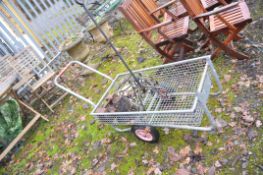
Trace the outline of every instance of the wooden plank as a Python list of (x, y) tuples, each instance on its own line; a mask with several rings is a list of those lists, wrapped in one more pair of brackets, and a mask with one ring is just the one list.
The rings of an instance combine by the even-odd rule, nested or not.
[(49, 121), (49, 120), (38, 112), (28, 105), (22, 101), (16, 98), (16, 99), (18, 102), (19, 103), (28, 109), (32, 112), (38, 115), (40, 115), (41, 118), (47, 121)]
[(14, 147), (23, 137), (36, 122), (41, 116), (40, 114), (36, 114), (35, 116), (26, 126), (17, 136), (5, 149), (1, 154), (0, 157), (0, 161), (2, 161), (2, 160)]

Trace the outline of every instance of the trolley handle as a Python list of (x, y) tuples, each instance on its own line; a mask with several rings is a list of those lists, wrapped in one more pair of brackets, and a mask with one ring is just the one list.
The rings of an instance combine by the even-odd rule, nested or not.
[(85, 68), (104, 77), (105, 78), (109, 79), (109, 80), (113, 81), (113, 79), (107, 75), (102, 73), (95, 69), (86, 65), (87, 64), (84, 64), (79, 61), (70, 61), (58, 74), (54, 79), (54, 84), (61, 89), (74, 96), (88, 103), (94, 107), (97, 105), (92, 101), (87, 98), (86, 98), (83, 96), (66, 87), (58, 83), (58, 80), (65, 72), (71, 65), (76, 64), (80, 65), (80, 66)]
[(83, 6), (84, 4), (83, 0), (75, 0), (75, 2), (79, 5)]

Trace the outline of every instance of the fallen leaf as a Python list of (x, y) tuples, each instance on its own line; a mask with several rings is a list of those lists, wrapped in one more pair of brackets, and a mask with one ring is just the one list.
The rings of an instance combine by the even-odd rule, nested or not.
[(162, 174), (161, 170), (157, 167), (156, 169), (155, 167), (154, 174), (157, 175), (161, 175)]
[(204, 173), (205, 175), (208, 170), (208, 168), (204, 167), (202, 164), (198, 163), (196, 167), (198, 174), (204, 175)]
[(148, 160), (142, 160), (143, 165), (147, 165), (149, 163)]
[(202, 149), (200, 143), (198, 142), (195, 147), (194, 152), (194, 154), (199, 155), (201, 155), (202, 151)]
[(163, 128), (164, 133), (167, 135), (168, 135), (170, 130), (168, 129), (170, 128)]
[(262, 126), (262, 122), (259, 120), (257, 120), (256, 123), (256, 127), (258, 128)]
[(235, 122), (231, 122), (227, 124), (230, 125), (228, 126), (235, 127), (237, 123)]
[(37, 175), (39, 175), (44, 174), (44, 170), (42, 169), (37, 169), (34, 174)]
[(131, 147), (135, 147), (137, 145), (136, 142), (132, 142), (132, 144), (131, 142), (129, 146)]
[(222, 165), (218, 160), (215, 162), (215, 167), (219, 168), (223, 166)]
[(132, 168), (130, 171), (129, 169), (128, 175), (135, 175), (134, 170)]
[(215, 169), (216, 171), (215, 166), (211, 166), (213, 167), (210, 167), (208, 171), (208, 175), (215, 175)]
[(154, 173), (155, 169), (155, 167), (150, 167), (150, 170), (149, 168), (146, 174), (148, 175), (152, 175), (150, 174)]
[(236, 116), (234, 112), (233, 111), (230, 115), (231, 118), (236, 118)]
[(224, 151), (226, 149), (223, 147), (219, 147), (218, 150), (220, 151)]
[(158, 146), (156, 146), (153, 151), (156, 155), (157, 154), (159, 153), (159, 149)]
[(250, 123), (254, 121), (254, 118), (250, 115), (243, 115), (242, 118), (244, 121)]
[(112, 172), (115, 168), (116, 170), (117, 165), (114, 163), (112, 163), (111, 166), (111, 170)]
[(96, 166), (99, 161), (98, 159), (93, 159), (92, 162), (92, 166)]
[(187, 157), (182, 163), (183, 165), (188, 164), (191, 162), (191, 158), (189, 157)]
[(102, 144), (110, 144), (111, 143), (111, 139), (107, 138), (103, 138), (101, 141)]
[(86, 117), (87, 116), (81, 116), (80, 119), (81, 121), (85, 121)]
[(168, 147), (168, 157), (170, 161), (174, 162), (179, 161), (182, 157), (178, 154), (176, 153), (173, 147)]
[(127, 153), (129, 148), (129, 144), (127, 140), (127, 138), (123, 137), (121, 137), (120, 139), (125, 145), (125, 149), (121, 152), (122, 153), (115, 156), (119, 157), (123, 157), (127, 156)]
[(258, 137), (256, 136), (258, 135), (256, 130), (251, 128), (249, 128), (247, 134), (248, 137), (251, 142), (254, 138)]
[(223, 128), (227, 126), (228, 124), (225, 120), (221, 119), (216, 119), (216, 122), (215, 120), (217, 128)]
[(238, 84), (241, 88), (243, 86), (248, 88), (248, 86), (249, 88), (251, 83), (249, 79), (242, 79), (242, 80), (238, 82)]
[(189, 154), (191, 150), (191, 149), (189, 145), (187, 146), (182, 149), (181, 149), (179, 153), (181, 157), (187, 157)]
[(227, 82), (231, 80), (231, 75), (227, 74), (225, 74), (224, 77), (225, 82)]
[(212, 142), (208, 141), (207, 144), (208, 146), (212, 146), (214, 144)]
[(177, 170), (175, 174), (178, 175), (190, 175), (191, 174), (187, 169), (181, 168)]
[(233, 109), (237, 112), (242, 112), (243, 111), (241, 107), (233, 107)]
[(216, 113), (220, 113), (224, 110), (221, 108), (216, 108), (215, 111)]

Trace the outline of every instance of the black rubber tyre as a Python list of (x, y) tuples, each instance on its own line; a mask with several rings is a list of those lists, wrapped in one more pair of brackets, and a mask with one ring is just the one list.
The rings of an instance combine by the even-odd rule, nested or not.
[(148, 143), (157, 143), (159, 140), (160, 135), (158, 130), (156, 128), (149, 126), (132, 126), (132, 129), (131, 130), (138, 139)]

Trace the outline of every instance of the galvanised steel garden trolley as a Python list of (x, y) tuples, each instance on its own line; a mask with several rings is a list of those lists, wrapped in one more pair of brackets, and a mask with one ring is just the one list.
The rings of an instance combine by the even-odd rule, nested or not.
[[(208, 96), (211, 94), (217, 95), (222, 89), (218, 76), (208, 55), (202, 57), (196, 58), (168, 64), (132, 71), (140, 84), (140, 87), (132, 77), (129, 72), (118, 74), (114, 79), (78, 61), (72, 61), (63, 69), (55, 79), (55, 84), (60, 88), (95, 107), (90, 114), (94, 116), (99, 122), (113, 125), (118, 131), (126, 131), (130, 129), (121, 129), (115, 127), (121, 125), (126, 125), (131, 126), (133, 132), (138, 138), (147, 142), (155, 142), (159, 139), (159, 134), (155, 127), (161, 127), (185, 129), (204, 131), (211, 131), (215, 125), (214, 119), (207, 107)], [(112, 82), (97, 104), (58, 83), (58, 79), (71, 64), (77, 64), (104, 77)], [(208, 116), (209, 126), (201, 126), (202, 120), (204, 115)], [(211, 87), (219, 91), (215, 93), (211, 92)], [(115, 105), (114, 101), (120, 102)], [(213, 86), (213, 82), (217, 87)]]
[[(218, 92), (213, 94), (218, 94), (222, 89), (218, 76), (214, 68), (209, 56), (205, 56), (173, 63), (132, 71), (127, 64), (121, 55), (97, 23), (92, 14), (87, 7), (87, 0), (74, 0), (83, 7), (86, 12), (97, 28), (105, 38), (107, 42), (117, 55), (128, 71), (117, 75), (114, 79), (78, 61), (72, 61), (64, 67), (54, 80), (56, 86), (93, 106), (93, 110), (90, 114), (102, 123), (110, 124), (118, 131), (127, 131), (132, 130), (137, 137), (142, 140), (148, 142), (157, 142), (159, 138), (159, 133), (155, 127), (163, 127), (194, 130), (205, 131), (211, 131), (215, 125), (215, 120), (206, 106), (213, 82), (217, 85)], [(85, 97), (60, 84), (58, 79), (72, 64), (76, 64), (80, 66), (96, 73), (111, 81), (110, 85), (100, 99), (97, 104)], [(204, 127), (200, 126), (204, 115), (208, 116), (210, 126)], [(121, 125), (131, 126), (123, 129), (117, 127)]]

